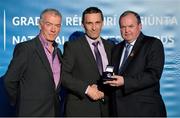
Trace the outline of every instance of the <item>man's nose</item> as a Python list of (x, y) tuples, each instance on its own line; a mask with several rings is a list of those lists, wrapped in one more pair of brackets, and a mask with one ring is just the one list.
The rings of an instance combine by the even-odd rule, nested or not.
[(92, 25), (92, 29), (95, 30), (96, 30), (96, 25)]

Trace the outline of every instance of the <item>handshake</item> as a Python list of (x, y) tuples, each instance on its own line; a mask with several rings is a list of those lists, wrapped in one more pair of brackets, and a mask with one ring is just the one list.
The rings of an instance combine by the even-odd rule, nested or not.
[(87, 93), (86, 94), (93, 100), (99, 100), (104, 98), (104, 92), (103, 92), (99, 90), (97, 85), (95, 84), (91, 85), (89, 85), (87, 89)]

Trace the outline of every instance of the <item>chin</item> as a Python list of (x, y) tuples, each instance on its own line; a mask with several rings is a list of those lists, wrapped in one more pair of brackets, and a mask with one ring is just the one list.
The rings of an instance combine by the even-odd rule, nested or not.
[(93, 36), (90, 38), (96, 39), (100, 36)]

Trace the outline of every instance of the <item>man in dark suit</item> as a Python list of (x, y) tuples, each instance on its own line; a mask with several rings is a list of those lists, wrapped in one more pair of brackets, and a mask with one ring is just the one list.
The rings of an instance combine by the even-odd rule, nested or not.
[(119, 21), (121, 34), (124, 40), (113, 49), (112, 54), (112, 64), (115, 68), (115, 75), (111, 77), (115, 79), (111, 81), (107, 81), (103, 84), (108, 84), (114, 87), (115, 90), (113, 94), (112, 103), (112, 110), (115, 116), (146, 116), (150, 117), (155, 116), (166, 116), (166, 112), (164, 103), (160, 94), (160, 80), (163, 69), (164, 63), (164, 51), (163, 46), (160, 40), (150, 36), (146, 36), (141, 32), (142, 26), (140, 16), (136, 13), (132, 11), (125, 11), (120, 17)]
[(60, 99), (59, 95), (60, 87), (60, 80), (61, 70), (62, 58), (62, 54), (57, 45), (55, 39), (58, 35), (60, 33), (62, 17), (58, 10), (52, 9), (45, 9), (41, 14), (39, 23), (40, 31), (39, 35), (33, 39), (29, 41), (18, 44), (15, 46), (13, 57), (6, 73), (4, 80), (5, 86), (9, 95), (11, 99), (11, 104), (16, 105), (17, 109), (17, 115), (20, 116), (59, 116), (60, 112)]
[[(65, 108), (65, 115), (68, 116), (109, 116), (108, 103), (108, 98), (105, 96), (107, 95), (104, 91), (104, 87), (99, 88), (98, 82), (101, 78), (102, 72), (108, 64), (110, 59), (111, 53), (112, 44), (100, 37), (100, 33), (103, 25), (103, 15), (101, 10), (95, 7), (89, 7), (83, 12), (82, 19), (82, 24), (85, 30), (85, 35), (84, 35), (76, 40), (70, 41), (65, 43), (63, 59), (64, 61), (62, 68), (62, 85), (68, 89), (68, 93), (67, 100)], [(100, 56), (95, 55), (97, 54), (95, 50), (98, 48)], [(101, 66), (99, 66), (99, 60), (101, 57)], [(97, 43), (97, 48), (95, 47), (94, 43)]]

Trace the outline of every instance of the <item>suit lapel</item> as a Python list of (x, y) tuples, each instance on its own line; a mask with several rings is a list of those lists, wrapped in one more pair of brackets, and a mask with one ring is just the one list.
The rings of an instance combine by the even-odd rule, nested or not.
[(108, 59), (108, 63), (110, 63), (111, 57), (111, 50), (108, 48), (110, 48), (106, 41), (105, 40), (101, 38), (101, 39), (103, 43), (106, 54)]
[(85, 54), (86, 56), (89, 60), (89, 63), (91, 63), (94, 69), (95, 68), (97, 69), (94, 71), (99, 72), (96, 62), (96, 61), (89, 45), (89, 44), (86, 39), (85, 36), (83, 38), (79, 39), (81, 44), (82, 50), (79, 50), (84, 52), (84, 56)]
[(35, 40), (35, 47), (36, 51), (40, 58), (47, 71), (50, 75), (51, 78), (53, 78), (53, 74), (48, 60), (43, 47), (38, 37), (36, 37)]
[(57, 49), (57, 53), (60, 63), (62, 63), (63, 62), (61, 50), (59, 48)]
[(143, 45), (143, 39), (144, 35), (141, 33), (137, 39), (130, 54), (129, 55), (126, 62), (123, 67), (123, 71), (126, 70), (126, 69), (130, 63), (138, 53)]
[[(112, 66), (115, 66), (115, 70), (116, 72), (114, 73), (118, 73), (119, 70), (120, 62), (122, 56), (123, 50), (125, 43), (125, 41), (121, 42), (115, 49), (116, 50), (112, 50), (114, 51), (114, 56), (112, 57), (114, 61), (112, 61), (116, 63)], [(117, 58), (116, 59), (116, 57), (117, 57)]]
[[(57, 49), (57, 53), (61, 67), (62, 67), (63, 59), (62, 58), (62, 54), (59, 48)], [(60, 88), (61, 79), (61, 75), (59, 79), (59, 81), (57, 87), (57, 89)], [(62, 72), (62, 68), (60, 71), (60, 75)]]

